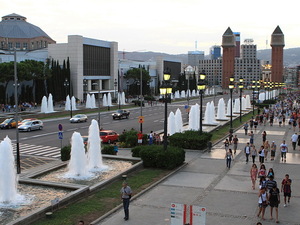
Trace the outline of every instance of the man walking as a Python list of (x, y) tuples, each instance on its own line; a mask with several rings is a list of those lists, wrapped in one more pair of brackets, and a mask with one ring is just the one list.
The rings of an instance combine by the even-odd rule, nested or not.
[(296, 144), (298, 140), (298, 136), (297, 133), (294, 133), (291, 138), (293, 149), (294, 151), (296, 148)]
[(247, 164), (249, 160), (250, 150), (251, 150), (250, 147), (249, 142), (248, 142), (244, 149), (244, 150), (246, 157), (246, 164)]
[(238, 139), (236, 134), (233, 139), (233, 146), (234, 154), (236, 154), (236, 152), (238, 144)]
[(289, 177), (289, 174), (286, 174), (285, 177), (282, 182), (281, 191), (282, 192), (284, 193), (284, 207), (288, 206), (287, 205), (286, 198), (288, 198), (288, 205), (290, 204), (291, 190), (291, 185), (292, 181)]
[(244, 127), (245, 135), (248, 135), (248, 128), (249, 126), (247, 122), (244, 124)]
[(284, 139), (281, 145), (280, 144), (281, 158), (283, 162), (283, 159), (285, 163), (286, 161), (286, 154), (288, 151), (288, 147), (286, 143), (285, 144), (285, 140)]
[(130, 199), (132, 194), (132, 190), (131, 189), (128, 185), (126, 181), (124, 181), (122, 185), (121, 192), (120, 190), (121, 194), (121, 198), (123, 202), (123, 206), (125, 215), (124, 220), (128, 220), (129, 218), (129, 207)]
[(270, 207), (270, 212), (271, 218), (270, 218), (272, 221), (273, 217), (273, 209), (275, 206), (275, 213), (276, 223), (279, 223), (278, 216), (278, 206), (280, 203), (280, 199), (279, 190), (276, 185), (273, 185), (271, 189), (269, 191), (268, 199)]

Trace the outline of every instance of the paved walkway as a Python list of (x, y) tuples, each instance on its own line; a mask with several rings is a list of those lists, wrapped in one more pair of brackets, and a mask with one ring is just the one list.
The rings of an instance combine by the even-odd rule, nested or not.
[[(225, 163), (225, 151), (223, 147), (223, 140), (220, 143), (214, 146), (211, 152), (202, 153), (191, 151), (187, 151), (186, 156), (187, 165), (143, 195), (132, 201), (130, 205), (130, 218), (127, 222), (123, 220), (124, 214), (122, 208), (98, 223), (102, 225), (119, 225), (123, 224), (138, 225), (168, 225), (171, 223), (170, 210), (171, 203), (181, 203), (206, 207), (207, 212), (206, 217), (206, 224), (209, 225), (245, 225), (256, 224), (260, 219), (256, 217), (258, 206), (258, 182), (256, 186), (256, 190), (252, 190), (249, 173), (252, 163), (246, 164), (244, 153), (239, 149), (232, 165), (231, 169), (227, 169)], [(275, 141), (277, 145), (276, 161), (267, 161), (265, 163), (267, 170), (272, 167), (275, 173), (275, 179), (279, 185), (287, 172), (292, 180), (292, 193), (291, 204), (285, 208), (283, 206), (283, 195), (281, 194), (281, 203), (279, 207), (279, 218), (280, 224), (288, 225), (291, 224), (300, 224), (300, 178), (298, 174), (300, 161), (300, 153), (299, 148), (295, 151), (292, 150), (290, 139), (293, 132), (288, 126), (280, 128), (277, 124), (272, 127), (268, 126), (259, 126), (255, 134), (255, 139), (254, 143), (258, 148), (262, 143), (261, 133), (265, 130), (267, 133), (267, 140), (270, 142)], [(280, 162), (279, 146), (284, 138), (289, 146), (289, 150), (286, 163)], [(238, 148), (243, 149), (245, 144), (249, 139), (244, 133), (244, 129), (240, 129), (235, 132), (238, 136), (240, 142)], [(261, 221), (263, 225), (270, 224), (274, 224), (276, 220), (270, 220), (270, 208), (268, 207), (265, 215), (266, 221)], [(129, 150), (119, 150), (120, 154), (129, 154)]]

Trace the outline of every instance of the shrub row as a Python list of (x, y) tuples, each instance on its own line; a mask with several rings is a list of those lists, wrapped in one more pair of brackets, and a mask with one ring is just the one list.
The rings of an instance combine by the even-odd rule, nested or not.
[(166, 169), (173, 169), (179, 166), (180, 165), (182, 165), (185, 160), (185, 151), (181, 148), (174, 147), (170, 146), (168, 146), (167, 150), (163, 150), (163, 146), (151, 145), (147, 145), (149, 146), (138, 146), (132, 149), (132, 156), (136, 157), (140, 156), (143, 161), (143, 163), (144, 167), (148, 167)]
[(168, 138), (169, 143), (171, 146), (175, 146), (180, 148), (187, 149), (203, 150), (207, 148), (207, 144), (211, 139), (212, 135), (211, 133), (203, 132), (200, 136), (199, 131), (186, 131), (182, 133), (176, 133), (169, 137)]
[[(126, 131), (119, 136), (119, 141), (121, 142), (121, 146), (127, 148), (134, 147), (138, 144), (137, 141), (138, 140), (137, 135), (138, 132), (135, 130), (128, 130), (130, 131)], [(147, 143), (147, 134), (144, 134), (143, 137), (143, 142), (144, 144)]]

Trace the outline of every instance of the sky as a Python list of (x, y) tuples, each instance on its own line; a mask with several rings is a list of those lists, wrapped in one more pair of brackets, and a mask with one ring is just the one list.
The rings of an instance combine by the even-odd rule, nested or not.
[(68, 35), (81, 35), (85, 37), (108, 41), (118, 42), (118, 51), (146, 51), (161, 52), (171, 54), (185, 54), (189, 51), (199, 50), (209, 54), (209, 48), (214, 45), (221, 45), (223, 34), (229, 26), (233, 32), (241, 32), (241, 43), (246, 39), (252, 38), (258, 49), (270, 48), (271, 35), (278, 24), (285, 36), (285, 48), (291, 48), (300, 47), (300, 34), (298, 12), (298, 0), (289, 0), (287, 4), (281, 4), (281, 1), (261, 0), (244, 1), (236, 0), (150, 0), (86, 0), (82, 1), (72, 0), (19, 0), (2, 1), (0, 9), (1, 17), (13, 13), (26, 17), (28, 22), (39, 27), (58, 43), (66, 43)]

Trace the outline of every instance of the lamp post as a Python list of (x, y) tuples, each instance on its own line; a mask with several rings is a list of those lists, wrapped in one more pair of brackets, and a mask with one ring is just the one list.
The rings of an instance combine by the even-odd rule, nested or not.
[(188, 80), (187, 95), (187, 100), (189, 106), (190, 94), (190, 78), (194, 73), (195, 72), (193, 67), (189, 65), (189, 66), (186, 67), (184, 71), (185, 73), (186, 79)]
[[(253, 112), (253, 116), (255, 114), (254, 111), (254, 98), (256, 85), (256, 81), (252, 81), (252, 87), (251, 85), (252, 89), (252, 102)], [(259, 96), (259, 91), (258, 93), (258, 98)]]
[(127, 102), (128, 104), (129, 96), (129, 85), (130, 85), (128, 80), (126, 81), (127, 93)]
[(229, 84), (230, 96), (231, 100), (230, 111), (230, 128), (229, 132), (232, 133), (233, 133), (233, 127), (232, 118), (233, 102), (232, 96), (234, 87), (234, 77), (230, 77), (229, 80), (230, 80)]
[(83, 87), (84, 97), (82, 98), (86, 99), (87, 95), (87, 86), (88, 84), (86, 79), (84, 79), (83, 82)]
[(167, 150), (167, 119), (168, 121), (167, 114), (167, 102), (168, 94), (171, 94), (172, 92), (172, 87), (169, 81), (171, 76), (170, 73), (166, 72), (165, 74), (164, 72), (164, 80), (160, 88), (160, 94), (164, 96), (165, 105), (164, 126), (164, 131), (163, 142), (164, 150)]
[[(143, 88), (142, 89), (143, 84), (142, 79), (142, 66), (140, 66), (140, 115), (142, 118), (142, 108), (143, 104), (142, 97), (143, 96), (142, 92)], [(143, 132), (143, 123), (140, 123), (140, 131)]]
[[(66, 98), (69, 92), (69, 95), (70, 93), (69, 97), (70, 97), (70, 118), (72, 118), (72, 100), (71, 96), (70, 96), (71, 95), (70, 90), (70, 83), (67, 78), (65, 78), (64, 85), (64, 86), (66, 90)], [(69, 91), (68, 90), (69, 88)]]
[(203, 71), (202, 71), (199, 76), (199, 79), (197, 87), (199, 91), (200, 97), (200, 116), (199, 131), (201, 135), (202, 133), (202, 120), (203, 108), (202, 104), (203, 98), (203, 91), (205, 90), (206, 86), (204, 81), (206, 76), (205, 72)]
[(242, 78), (240, 78), (239, 81), (240, 97), (240, 122), (242, 122), (242, 91), (244, 87), (244, 79)]

